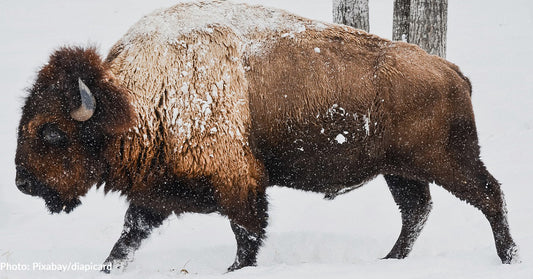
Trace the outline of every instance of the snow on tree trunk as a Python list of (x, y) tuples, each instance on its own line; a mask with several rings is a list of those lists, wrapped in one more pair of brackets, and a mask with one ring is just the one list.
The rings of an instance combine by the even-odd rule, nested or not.
[(423, 49), (432, 54), (445, 57), (446, 51), (447, 15), (448, 0), (395, 0), (394, 4), (393, 27), (393, 40), (399, 40), (419, 45)]
[(335, 23), (348, 25), (362, 30), (369, 31), (369, 11), (368, 0), (333, 0), (333, 20)]
[(409, 26), (410, 4), (410, 0), (394, 0), (393, 27), (393, 33), (392, 40), (398, 41), (409, 42)]

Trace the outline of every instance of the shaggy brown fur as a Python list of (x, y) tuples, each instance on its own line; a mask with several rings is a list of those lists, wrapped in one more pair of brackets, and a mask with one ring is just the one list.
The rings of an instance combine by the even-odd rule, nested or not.
[[(129, 129), (134, 118), (133, 112), (125, 95), (125, 90), (115, 83), (109, 72), (105, 72), (105, 66), (99, 56), (94, 49), (70, 48), (61, 48), (52, 55), (48, 64), (42, 68), (24, 106), (19, 128), (19, 136), (16, 162), (18, 166), (36, 175), (38, 180), (60, 192), (65, 200), (71, 200), (84, 195), (95, 184), (104, 182), (101, 176), (104, 167), (97, 158), (103, 147), (104, 142), (108, 137), (120, 134)], [(70, 118), (70, 111), (79, 106), (80, 98), (76, 84), (78, 77), (82, 79), (91, 87), (102, 109), (98, 110), (90, 121), (85, 123), (77, 123)], [(69, 137), (65, 145), (58, 148), (42, 141), (42, 128), (50, 124), (68, 135), (77, 135)]]
[[(121, 191), (132, 204), (126, 216), (125, 230), (106, 261), (121, 268), (152, 230), (172, 213), (218, 211), (230, 218), (238, 245), (237, 258), (231, 270), (254, 264), (267, 220), (265, 187), (272, 183), (323, 193), (329, 199), (355, 188), (379, 174), (383, 174), (402, 213), (402, 233), (388, 257), (401, 258), (406, 257), (423, 226), (431, 207), (428, 184), (435, 182), (483, 211), (492, 226), (499, 256), (506, 264), (516, 258), (516, 247), (510, 235), (505, 214), (505, 205), (498, 183), (487, 171), (480, 159), (471, 100), (471, 84), (456, 66), (438, 57), (429, 55), (414, 45), (389, 41), (349, 27), (320, 23), (275, 10), (214, 0), (206, 2), (180, 4), (143, 18), (114, 46), (103, 63), (93, 49), (63, 48), (52, 55), (49, 63), (41, 70), (24, 108), (20, 124), (17, 154), (17, 185), (24, 192), (44, 197), (51, 211), (71, 210), (92, 185), (105, 183), (106, 191)], [(87, 84), (96, 99), (96, 114), (85, 123), (70, 119), (70, 112), (79, 106), (78, 78)]]
[[(122, 49), (121, 42), (111, 51), (113, 58), (108, 59), (112, 71), (130, 91), (129, 97), (138, 115), (139, 123), (126, 134), (112, 142), (111, 149), (116, 150), (120, 148), (120, 153), (107, 153), (111, 165), (122, 166), (110, 175), (111, 189), (125, 190), (132, 199), (143, 198), (163, 176), (169, 175), (189, 179), (203, 177), (216, 189), (217, 199), (226, 210), (237, 209), (236, 214), (247, 208), (237, 208), (236, 204), (247, 199), (248, 195), (264, 191), (265, 182), (261, 163), (254, 158), (248, 145), (250, 115), (247, 94), (247, 81), (240, 66), (241, 61), (233, 58), (242, 56), (237, 37), (230, 29), (217, 27), (213, 31), (175, 38), (180, 44), (167, 46), (169, 54), (148, 52), (144, 49), (155, 49), (159, 47), (157, 40), (144, 39), (142, 44), (133, 44), (127, 49)], [(160, 206), (159, 199), (154, 199), (153, 207)], [(136, 70), (140, 73), (132, 75)]]

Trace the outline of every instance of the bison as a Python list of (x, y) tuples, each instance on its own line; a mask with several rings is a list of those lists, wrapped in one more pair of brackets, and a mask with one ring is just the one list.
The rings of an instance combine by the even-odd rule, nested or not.
[(94, 48), (64, 47), (54, 52), (39, 73), (23, 107), (18, 133), (16, 186), (24, 193), (42, 197), (51, 213), (72, 211), (91, 187), (104, 185), (105, 191), (117, 191), (126, 196), (130, 204), (125, 217), (124, 229), (105, 263), (116, 269), (124, 268), (144, 239), (170, 215), (191, 212), (205, 213), (218, 212), (229, 218), (237, 243), (237, 256), (229, 271), (255, 264), (258, 250), (264, 238), (267, 221), (266, 186), (275, 184), (321, 193), (330, 199), (354, 189), (380, 174), (384, 177), (401, 212), (402, 228), (398, 240), (386, 258), (407, 257), (431, 210), (429, 183), (435, 183), (482, 211), (492, 227), (498, 255), (503, 263), (517, 261), (517, 248), (510, 234), (503, 195), (499, 184), (481, 161), (471, 100), (471, 84), (456, 65), (425, 52), (415, 45), (387, 40), (353, 28), (306, 19), (280, 10), (215, 0), (179, 4), (143, 17), (114, 45), (104, 60)]

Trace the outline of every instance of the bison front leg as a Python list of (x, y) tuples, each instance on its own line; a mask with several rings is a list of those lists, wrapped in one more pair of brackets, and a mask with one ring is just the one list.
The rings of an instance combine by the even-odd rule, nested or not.
[(213, 183), (217, 189), (216, 195), (219, 211), (230, 219), (231, 227), (234, 233), (237, 244), (237, 251), (235, 261), (228, 269), (229, 272), (248, 266), (252, 266), (256, 264), (256, 256), (264, 238), (268, 215), (265, 188), (266, 183), (258, 182), (263, 180), (256, 178), (259, 175), (245, 175), (232, 179), (219, 179), (217, 183)]
[(255, 233), (250, 231), (244, 227), (232, 221), (230, 223), (236, 239), (237, 245), (237, 252), (235, 260), (233, 264), (228, 268), (228, 272), (234, 271), (247, 266), (252, 266), (256, 264), (256, 257), (257, 253), (262, 241), (263, 233)]
[(241, 203), (240, 210), (231, 210), (228, 215), (233, 232), (234, 232), (237, 244), (237, 251), (234, 263), (228, 268), (228, 272), (237, 270), (247, 266), (252, 266), (256, 265), (256, 258), (264, 237), (268, 217), (266, 196), (264, 192), (252, 194), (250, 195), (245, 203)]
[(113, 270), (123, 270), (133, 259), (134, 252), (140, 247), (142, 241), (150, 235), (153, 229), (159, 227), (162, 223), (170, 214), (166, 214), (156, 213), (149, 209), (131, 204), (126, 213), (124, 227), (121, 236), (115, 244), (104, 264), (103, 272), (109, 273)]
[(385, 258), (403, 259), (407, 257), (424, 226), (431, 209), (431, 198), (429, 190), (429, 183), (412, 180), (393, 175), (385, 175), (385, 179), (396, 203), (401, 211), (402, 225), (401, 233), (392, 249)]

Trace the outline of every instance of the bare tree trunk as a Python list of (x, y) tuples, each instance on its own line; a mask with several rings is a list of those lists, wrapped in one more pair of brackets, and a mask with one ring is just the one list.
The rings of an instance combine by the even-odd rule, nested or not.
[(447, 12), (448, 0), (411, 0), (410, 22), (409, 29), (409, 42), (419, 45), (421, 47), (429, 53), (443, 57), (445, 57), (446, 51), (447, 16)]
[(393, 33), (392, 40), (397, 41), (409, 42), (409, 24), (410, 8), (411, 0), (394, 0), (393, 27)]
[(423, 49), (431, 54), (445, 57), (446, 53), (447, 14), (448, 0), (395, 0), (394, 4), (393, 27), (393, 40), (400, 40), (419, 45)]
[(348, 25), (362, 30), (369, 31), (369, 11), (368, 0), (333, 0), (333, 19), (335, 23)]

